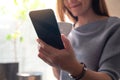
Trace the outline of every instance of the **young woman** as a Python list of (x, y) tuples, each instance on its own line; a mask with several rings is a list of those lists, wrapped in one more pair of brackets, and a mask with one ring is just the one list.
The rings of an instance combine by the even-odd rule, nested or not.
[[(65, 15), (67, 15), (70, 20), (74, 23), (73, 29), (70, 33), (67, 38), (63, 35), (61, 35), (61, 37), (65, 47), (65, 49), (60, 50), (50, 46), (45, 43), (40, 39), (37, 40), (40, 45), (41, 45), (39, 49), (39, 57), (44, 61), (50, 65), (53, 66), (53, 70), (55, 74), (56, 77), (61, 80), (118, 80), (120, 76), (120, 27), (120, 19), (116, 17), (110, 17), (107, 10), (105, 3), (105, 0), (57, 0), (57, 6), (59, 17), (61, 21), (65, 21)], [(60, 73), (59, 75), (59, 71), (60, 69)]]

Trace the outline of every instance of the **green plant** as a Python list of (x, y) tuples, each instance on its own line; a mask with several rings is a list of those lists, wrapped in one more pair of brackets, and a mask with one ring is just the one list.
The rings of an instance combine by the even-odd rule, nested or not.
[(14, 0), (14, 4), (17, 9), (15, 13), (15, 17), (20, 19), (25, 20), (27, 16), (25, 16), (29, 14), (27, 13), (31, 10), (39, 8), (45, 8), (45, 4), (41, 1), (43, 0)]
[(6, 38), (6, 40), (12, 41), (14, 49), (15, 62), (16, 60), (17, 62), (17, 40), (19, 40), (21, 42), (25, 41), (24, 40), (22, 36), (21, 35), (20, 31), (16, 31), (12, 33), (7, 35)]
[(6, 35), (6, 40), (8, 41), (12, 41), (13, 43), (14, 49), (15, 61), (17, 61), (17, 41), (23, 42), (24, 40), (23, 36), (21, 35), (21, 31), (19, 31), (19, 28), (22, 27), (22, 26), (27, 19), (28, 13), (30, 10), (38, 9), (45, 8), (45, 4), (41, 1), (43, 0), (10, 0), (14, 3), (12, 3), (13, 9), (15, 11), (10, 11), (9, 13), (9, 6), (4, 5), (0, 6), (0, 11), (3, 15), (10, 14), (11, 14), (12, 17), (16, 19), (17, 22), (18, 20), (19, 24), (14, 27), (16, 27), (14, 32), (12, 32)]

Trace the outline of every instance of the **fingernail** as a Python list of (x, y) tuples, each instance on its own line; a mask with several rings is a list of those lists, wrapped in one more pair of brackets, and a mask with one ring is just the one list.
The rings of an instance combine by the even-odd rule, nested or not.
[(41, 42), (40, 41), (40, 45), (43, 49), (44, 46), (45, 45)]

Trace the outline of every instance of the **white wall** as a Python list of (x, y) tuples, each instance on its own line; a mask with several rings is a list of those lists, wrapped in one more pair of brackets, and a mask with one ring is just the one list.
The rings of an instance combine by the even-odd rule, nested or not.
[(120, 17), (120, 0), (106, 0), (107, 5), (109, 10), (109, 12), (112, 16), (116, 16)]

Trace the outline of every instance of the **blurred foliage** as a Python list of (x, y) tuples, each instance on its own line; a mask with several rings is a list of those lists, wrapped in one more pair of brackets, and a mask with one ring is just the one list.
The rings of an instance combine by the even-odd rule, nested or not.
[[(6, 38), (8, 40), (16, 40), (18, 37), (21, 43), (23, 41), (23, 37), (21, 35), (20, 31), (18, 31), (19, 28), (24, 22), (27, 18), (28, 14), (30, 10), (39, 9), (45, 8), (46, 7), (44, 2), (43, 1), (45, 0), (9, 0), (10, 2), (10, 4), (8, 5), (7, 6), (6, 2), (7, 1), (7, 3), (9, 2), (7, 0), (6, 1), (5, 0), (0, 0), (0, 1), (4, 3), (2, 4), (0, 4), (0, 13), (4, 15), (9, 14), (10, 14), (19, 21), (20, 25), (16, 26), (17, 27), (18, 27), (17, 29), (16, 27), (16, 31), (14, 31), (14, 32), (7, 35)], [(12, 5), (12, 9), (10, 8)]]
[[(21, 20), (21, 22), (24, 22), (27, 18), (27, 16), (30, 10), (32, 10), (36, 9), (40, 7), (41, 8), (45, 8), (45, 4), (42, 2), (40, 1), (42, 0), (13, 0), (13, 3), (16, 10), (14, 11), (13, 16), (14, 17), (17, 19)], [(19, 41), (22, 42), (23, 42), (24, 39), (23, 38), (21, 35), (20, 30), (19, 33), (17, 29), (16, 31), (12, 33), (7, 35), (6, 38), (8, 40), (17, 40), (15, 39), (19, 38)], [(4, 11), (2, 12), (5, 12), (5, 8), (1, 9)], [(18, 28), (20, 26), (19, 24)]]
[(14, 33), (10, 34), (9, 33), (6, 37), (7, 40), (15, 40), (19, 39), (20, 42), (23, 42), (24, 40), (24, 39), (21, 35), (20, 31), (15, 31)]
[(44, 8), (45, 8), (45, 3), (44, 3), (40, 0), (14, 0), (14, 5), (15, 5), (17, 9), (15, 15), (16, 18), (23, 19), (23, 20), (26, 19), (26, 15), (28, 15), (28, 12), (31, 10), (39, 8), (39, 7)]
[(4, 15), (8, 14), (12, 14), (12, 16), (18, 19), (20, 19), (25, 20), (27, 16), (29, 11), (31, 10), (38, 9), (42, 9), (46, 7), (45, 2), (45, 0), (9, 0), (9, 3), (8, 0), (0, 0), (0, 2), (3, 2), (1, 3), (0, 4), (0, 13)]
[(15, 31), (13, 31), (13, 32), (6, 35), (6, 40), (8, 41), (12, 41), (13, 43), (14, 48), (15, 60), (17, 60), (16, 56), (17, 52), (16, 45), (17, 45), (17, 41), (22, 42), (24, 41), (23, 35), (22, 37), (20, 30), (19, 32), (19, 27), (22, 27), (23, 24), (26, 20), (28, 16), (29, 11), (37, 9), (42, 9), (46, 7), (44, 1), (45, 0), (0, 0), (1, 4), (0, 2), (0, 15), (5, 15), (5, 16), (9, 15), (11, 18), (15, 18), (19, 24), (14, 26), (15, 27)]

